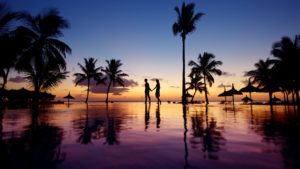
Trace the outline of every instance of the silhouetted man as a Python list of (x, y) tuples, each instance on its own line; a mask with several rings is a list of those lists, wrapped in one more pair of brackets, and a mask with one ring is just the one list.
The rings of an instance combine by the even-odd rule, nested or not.
[(144, 81), (145, 81), (145, 103), (147, 103), (147, 98), (149, 100), (149, 104), (151, 102), (150, 93), (151, 90), (148, 82), (146, 78)]

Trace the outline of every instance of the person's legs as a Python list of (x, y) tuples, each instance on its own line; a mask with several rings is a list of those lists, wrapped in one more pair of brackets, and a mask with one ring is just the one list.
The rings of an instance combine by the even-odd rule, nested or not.
[(151, 100), (149, 92), (145, 92), (145, 104), (147, 101), (148, 100), (150, 104)]

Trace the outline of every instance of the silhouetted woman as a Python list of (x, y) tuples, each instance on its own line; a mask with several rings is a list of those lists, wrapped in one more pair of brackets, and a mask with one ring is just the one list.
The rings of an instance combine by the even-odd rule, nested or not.
[(151, 102), (150, 93), (151, 90), (148, 82), (147, 79), (144, 79), (145, 83), (145, 103), (147, 103), (147, 99), (149, 100), (149, 104)]
[(156, 90), (155, 95), (157, 99), (157, 104), (161, 104), (160, 95), (160, 84), (158, 78), (156, 81), (156, 85), (154, 89), (151, 90), (157, 89)]

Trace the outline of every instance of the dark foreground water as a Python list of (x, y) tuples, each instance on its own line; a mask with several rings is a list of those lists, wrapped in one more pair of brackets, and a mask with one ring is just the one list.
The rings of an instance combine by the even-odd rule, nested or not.
[(81, 103), (73, 103), (69, 106), (62, 104), (42, 108), (38, 111), (29, 109), (5, 109), (0, 114), (0, 168), (44, 168), (87, 169), (180, 169), (184, 168), (215, 169), (300, 169), (300, 116), (294, 113), (292, 108), (288, 109), (283, 106), (275, 106), (272, 114), (268, 106), (258, 105), (251, 108), (247, 105), (236, 105), (233, 109), (232, 105), (210, 104), (207, 109), (204, 105), (190, 105), (185, 109), (179, 104), (170, 104), (164, 103), (160, 106), (154, 103), (149, 106), (142, 103), (114, 103), (107, 106), (103, 103), (91, 103), (87, 106)]

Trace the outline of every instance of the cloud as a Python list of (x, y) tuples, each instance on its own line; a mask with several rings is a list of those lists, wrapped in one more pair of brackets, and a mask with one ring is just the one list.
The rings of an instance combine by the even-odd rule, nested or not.
[(26, 81), (23, 77), (19, 76), (15, 76), (17, 77), (11, 78), (10, 77), (8, 81), (16, 83), (19, 83), (26, 82)]
[(225, 84), (221, 83), (221, 84), (217, 86), (218, 88), (231, 87), (231, 85), (229, 84)]
[[(124, 79), (124, 83), (125, 87), (123, 87), (119, 85), (111, 86), (110, 91), (113, 95), (122, 95), (122, 93), (127, 92), (128, 92), (130, 88), (133, 88), (138, 86), (138, 82), (135, 81), (131, 79)], [(94, 93), (103, 94), (103, 93), (106, 94), (109, 82), (107, 81), (103, 84), (95, 85), (98, 83), (92, 79), (90, 83), (90, 91)], [(81, 86), (87, 86), (87, 80), (86, 80), (79, 84), (77, 85)], [(78, 80), (78, 77), (77, 76), (73, 82), (76, 83), (74, 82)]]
[(249, 81), (249, 79), (244, 79), (246, 80), (241, 80), (241, 81), (244, 85), (248, 85)]
[(157, 79), (161, 82), (165, 80), (161, 78), (151, 78), (150, 81), (156, 82)]
[(235, 73), (223, 72), (222, 71), (222, 76), (230, 77), (231, 76), (236, 76), (236, 74)]
[(179, 88), (179, 86), (170, 86), (170, 88)]

